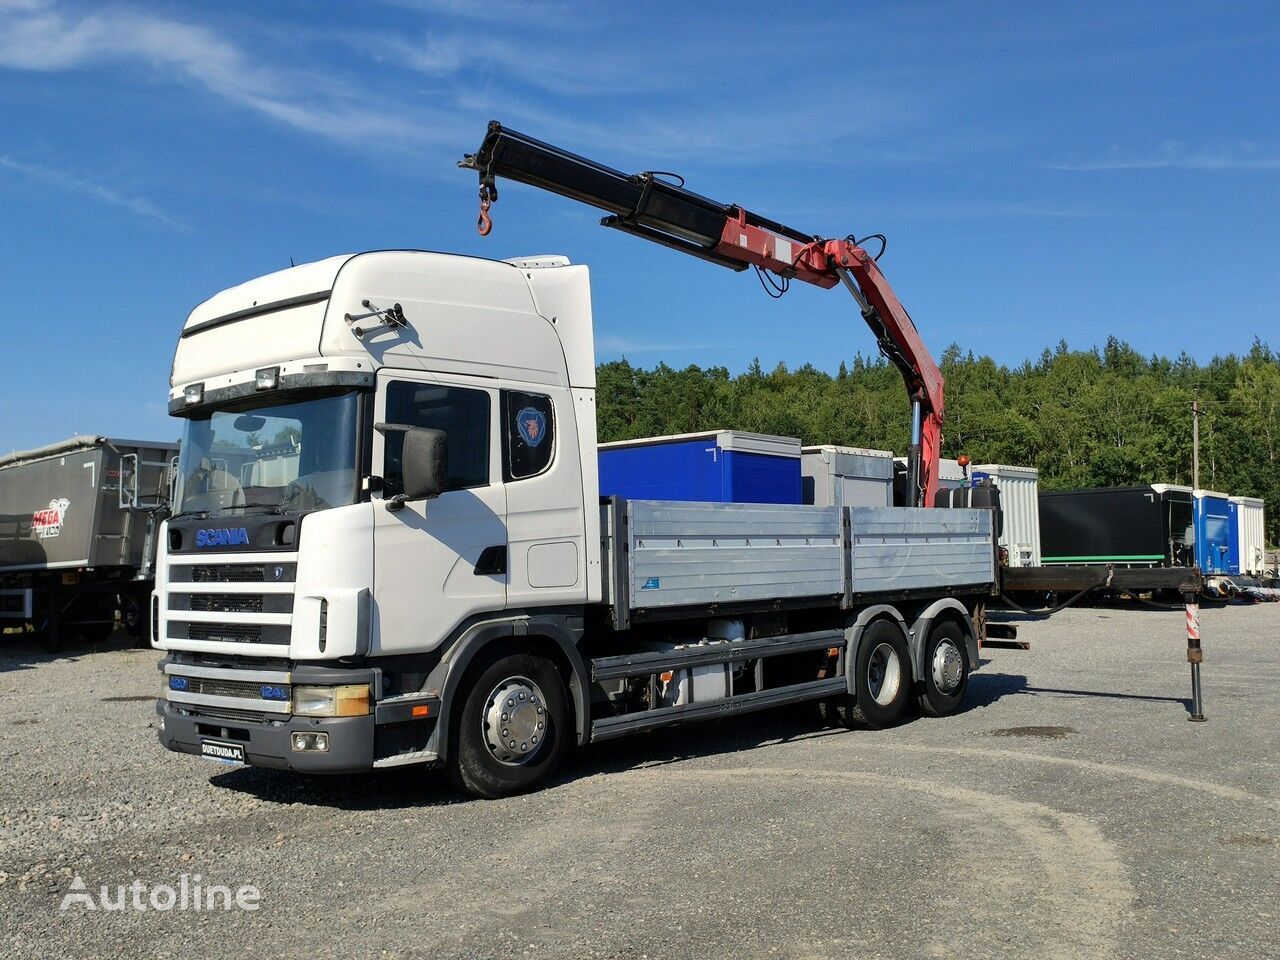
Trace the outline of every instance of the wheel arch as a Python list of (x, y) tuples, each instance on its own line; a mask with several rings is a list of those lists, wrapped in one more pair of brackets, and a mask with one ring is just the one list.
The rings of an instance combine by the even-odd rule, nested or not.
[(914, 662), (917, 656), (912, 648), (912, 635), (903, 615), (893, 604), (881, 603), (863, 608), (845, 629), (846, 644), (845, 657), (845, 672), (848, 692), (850, 696), (856, 695), (856, 680), (854, 666), (857, 661), (857, 656), (865, 629), (876, 621), (885, 620), (897, 626), (907, 643), (912, 662), (909, 666), (914, 677), (918, 672)]
[(917, 677), (922, 676), (926, 643), (930, 631), (935, 621), (949, 620), (957, 623), (963, 634), (970, 663), (969, 670), (976, 670), (979, 663), (979, 649), (976, 635), (969, 610), (955, 597), (947, 597), (934, 601), (917, 614), (912, 623), (910, 630), (909, 647), (911, 652), (913, 673)]
[(440, 690), (440, 714), (432, 739), (435, 751), (441, 760), (447, 760), (452, 747), (451, 726), (460, 691), (473, 668), (486, 661), (491, 654), (507, 651), (526, 651), (543, 655), (553, 663), (567, 686), (578, 745), (584, 744), (590, 728), (588, 706), (588, 675), (585, 663), (568, 628), (555, 617), (536, 616), (512, 618), (473, 625), (454, 644), (427, 678), (425, 688)]

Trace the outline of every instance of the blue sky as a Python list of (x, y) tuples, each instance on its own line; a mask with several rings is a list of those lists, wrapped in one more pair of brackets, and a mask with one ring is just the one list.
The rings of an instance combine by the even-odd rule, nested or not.
[(320, 2), (92, 4), (51, 0), (0, 0), (0, 357), (0, 450), (32, 446), (82, 431), (157, 438), (177, 435), (163, 408), (172, 346), (186, 312), (218, 289), (287, 265), (349, 250), (406, 246), (494, 256), (555, 252), (592, 265), (599, 356), (649, 364), (812, 363), (829, 370), (873, 343), (844, 295), (796, 285), (783, 301), (766, 299), (751, 274), (738, 275), (598, 227), (598, 212), (519, 186), (504, 187), (491, 238), (475, 236), (475, 176), (453, 167), (493, 119), (626, 170), (677, 170), (698, 191), (821, 235), (888, 233), (884, 269), (936, 354), (952, 341), (1011, 363), (1064, 339), (1084, 348), (1117, 334), (1145, 352), (1212, 354), (1246, 349), (1256, 335), (1277, 343), (1280, 290), (1280, 9), (1273, 3), (962, 3), (799, 4), (413, 0), (353, 5)]

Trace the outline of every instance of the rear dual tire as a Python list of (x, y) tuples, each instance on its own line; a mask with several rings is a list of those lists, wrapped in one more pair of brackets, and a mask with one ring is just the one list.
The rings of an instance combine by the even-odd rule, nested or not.
[(823, 702), (820, 706), (826, 721), (857, 729), (878, 729), (893, 725), (901, 719), (911, 699), (912, 676), (908, 646), (900, 628), (889, 620), (874, 620), (863, 630), (853, 666), (854, 693), (842, 695)]
[(924, 653), (922, 673), (917, 701), (921, 714), (931, 717), (942, 717), (955, 712), (964, 700), (971, 668), (965, 636), (959, 625), (953, 620), (948, 619), (935, 622), (930, 631)]
[(925, 646), (921, 676), (913, 680), (909, 650), (901, 630), (889, 620), (877, 620), (868, 625), (863, 632), (854, 664), (854, 694), (834, 698), (821, 704), (823, 716), (829, 722), (860, 729), (880, 729), (901, 721), (913, 697), (922, 716), (941, 717), (954, 713), (963, 703), (972, 666), (963, 630), (954, 620), (944, 619), (932, 624)]

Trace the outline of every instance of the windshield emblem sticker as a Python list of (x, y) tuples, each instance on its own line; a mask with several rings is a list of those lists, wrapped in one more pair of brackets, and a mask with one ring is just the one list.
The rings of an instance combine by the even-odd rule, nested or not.
[(517, 425), (520, 436), (530, 447), (536, 447), (541, 443), (545, 436), (546, 419), (543, 413), (532, 407), (526, 407), (518, 412), (516, 416)]
[(32, 517), (32, 529), (36, 536), (41, 539), (53, 538), (59, 536), (64, 522), (65, 514), (70, 505), (70, 500), (63, 498), (55, 498), (50, 501), (48, 507), (35, 511)]

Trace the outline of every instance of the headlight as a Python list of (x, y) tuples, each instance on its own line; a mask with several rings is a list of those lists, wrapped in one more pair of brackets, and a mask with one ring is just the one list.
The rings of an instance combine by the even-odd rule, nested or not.
[(336, 686), (294, 686), (294, 715), (320, 717), (345, 717), (370, 715), (370, 689), (368, 684), (352, 684)]

